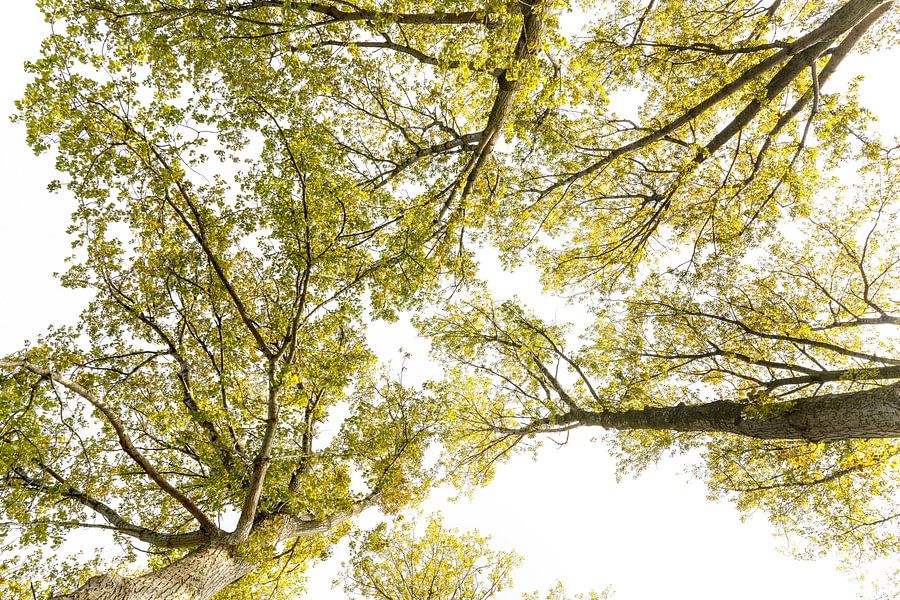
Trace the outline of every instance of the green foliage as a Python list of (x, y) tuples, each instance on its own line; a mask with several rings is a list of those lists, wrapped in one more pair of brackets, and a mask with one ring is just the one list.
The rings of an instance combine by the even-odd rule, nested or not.
[(732, 497), (745, 514), (762, 508), (778, 528), (800, 535), (794, 541), (796, 553), (815, 556), (834, 548), (851, 557), (890, 556), (896, 552), (900, 538), (891, 521), (896, 510), (897, 474), (900, 463), (900, 444), (895, 440), (855, 440), (822, 444), (746, 441), (727, 438), (705, 447), (705, 464), (699, 471), (708, 479), (712, 497)]
[[(684, 0), (581, 2), (585, 22), (564, 24), (572, 4), (559, 0), (368, 0), (364, 2), (202, 2), (198, 0), (37, 0), (52, 29), (28, 70), (32, 78), (15, 115), (36, 153), (54, 153), (61, 178), (50, 185), (77, 199), (70, 230), (75, 250), (61, 281), (94, 294), (78, 322), (0, 360), (0, 512), (16, 531), (1, 578), (59, 589), (106, 569), (132, 575), (134, 538), (156, 551), (150, 567), (161, 570), (203, 544), (224, 543), (256, 569), (221, 598), (286, 597), (300, 588), (303, 570), (348, 531), (347, 519), (373, 505), (392, 515), (421, 501), (437, 477), (448, 477), (470, 492), (510, 453), (535, 447), (537, 433), (562, 433), (587, 423), (621, 428), (617, 449), (638, 470), (669, 451), (708, 447), (704, 472), (715, 496), (734, 496), (743, 509), (764, 508), (779, 522), (820, 543), (884, 554), (895, 544), (887, 507), (896, 468), (894, 443), (877, 440), (778, 444), (668, 430), (694, 408), (740, 403), (740, 414), (765, 423), (786, 416), (805, 395), (870, 390), (898, 378), (897, 337), (878, 333), (897, 324), (897, 149), (878, 140), (855, 84), (828, 94), (821, 89), (849, 53), (888, 42), (896, 29), (896, 10), (875, 0), (738, 2), (715, 8)], [(576, 351), (572, 328), (539, 320), (517, 301), (494, 303), (476, 280), (478, 252), (495, 245), (507, 265), (536, 264), (549, 288), (585, 294), (592, 318)], [(384, 563), (384, 552), (411, 552), (423, 570), (439, 545), (457, 558), (440, 585), (489, 590), (463, 573), (484, 559), (498, 585), (506, 586), (513, 555), (477, 551), (478, 537), (450, 535), (433, 522), (420, 545), (407, 524), (397, 526), (406, 551), (371, 533), (350, 570)], [(366, 323), (394, 319), (414, 310), (447, 375), (416, 390), (384, 372), (368, 345)], [(102, 563), (43, 559), (78, 527), (109, 530), (123, 551)], [(861, 170), (857, 191), (835, 189), (832, 171), (850, 160)], [(622, 421), (668, 410), (668, 421)], [(745, 486), (747, 473), (759, 475), (760, 489)], [(635, 112), (622, 104), (628, 96), (641, 98)], [(240, 514), (233, 532), (220, 524)], [(31, 588), (2, 583), (20, 596)], [(436, 465), (428, 450), (444, 450)]]
[(290, 598), (300, 596), (304, 593), (306, 580), (306, 570), (315, 562), (329, 557), (331, 547), (349, 532), (349, 525), (342, 525), (325, 535), (295, 539), (288, 543), (272, 545), (264, 540), (251, 538), (249, 547), (238, 550), (247, 554), (252, 561), (265, 557), (257, 569), (217, 594), (214, 600), (253, 600), (257, 598), (270, 596), (274, 598), (283, 597)]
[(610, 586), (600, 592), (591, 592), (587, 594), (582, 593), (578, 593), (572, 596), (567, 593), (564, 585), (559, 581), (554, 587), (544, 594), (536, 592), (529, 594), (527, 593), (523, 595), (523, 600), (603, 600), (613, 598), (614, 593), (612, 587)]
[[(352, 598), (379, 600), (489, 600), (504, 591), (511, 583), (511, 572), (522, 564), (522, 559), (514, 553), (493, 550), (488, 544), (490, 540), (479, 535), (477, 531), (461, 533), (446, 527), (440, 514), (431, 516), (424, 525), (402, 519), (391, 526), (383, 524), (369, 531), (358, 533), (351, 542), (351, 558), (343, 566), (342, 579), (345, 591)], [(599, 600), (612, 597), (612, 587), (598, 593), (568, 595), (562, 583), (558, 583), (544, 594), (537, 592), (523, 594), (522, 600)]]
[[(445, 441), (448, 456), (457, 461), (454, 476), (464, 487), (489, 479), (498, 465), (515, 452), (532, 450), (539, 434), (556, 434), (616, 416), (619, 431), (607, 438), (619, 462), (619, 476), (636, 474), (669, 454), (703, 455), (694, 472), (708, 482), (711, 498), (731, 498), (745, 514), (762, 509), (779, 529), (798, 537), (792, 547), (800, 554), (816, 554), (834, 550), (853, 558), (889, 556), (897, 550), (896, 486), (898, 466), (894, 439), (846, 440), (815, 444), (790, 439), (773, 441), (725, 435), (729, 425), (704, 421), (696, 428), (680, 432), (674, 424), (678, 411), (733, 402), (741, 419), (762, 424), (787, 419), (806, 399), (896, 386), (898, 304), (897, 163), (893, 152), (867, 143), (857, 145), (859, 176), (855, 186), (824, 190), (811, 213), (784, 222), (757, 246), (719, 253), (692, 251), (685, 263), (646, 272), (618, 296), (593, 302), (595, 322), (583, 328), (581, 348), (564, 326), (547, 324), (514, 303), (496, 303), (481, 292), (422, 323), (422, 331), (433, 339), (436, 357), (449, 362), (444, 382), (434, 387), (465, 417)], [(672, 426), (640, 422), (641, 414), (668, 408)]]
[(382, 525), (368, 532), (358, 535), (351, 545), (351, 559), (344, 566), (343, 578), (345, 590), (349, 597), (363, 599), (422, 600), (439, 598), (449, 600), (487, 600), (494, 597), (511, 584), (511, 572), (522, 560), (513, 553), (492, 550), (487, 544), (489, 540), (476, 532), (459, 534), (454, 530), (445, 528), (439, 515), (433, 517), (425, 524), (420, 536), (416, 536), (416, 523), (402, 520), (391, 527)]

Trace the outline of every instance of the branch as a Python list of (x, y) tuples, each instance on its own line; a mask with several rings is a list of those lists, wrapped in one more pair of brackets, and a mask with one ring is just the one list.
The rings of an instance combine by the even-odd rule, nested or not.
[(0, 367), (11, 368), (23, 368), (35, 374), (56, 382), (87, 401), (103, 414), (106, 420), (116, 433), (119, 441), (119, 445), (128, 456), (137, 463), (148, 477), (173, 498), (198, 521), (203, 531), (209, 533), (219, 532), (217, 526), (186, 496), (166, 480), (135, 447), (122, 422), (114, 410), (87, 388), (57, 373), (40, 367), (24, 360), (0, 360)]
[(209, 540), (209, 534), (201, 530), (179, 534), (164, 534), (148, 528), (130, 523), (111, 507), (103, 502), (90, 496), (70, 485), (52, 469), (41, 463), (37, 465), (66, 488), (58, 491), (55, 486), (31, 477), (20, 468), (13, 468), (13, 472), (30, 488), (46, 493), (58, 493), (64, 497), (74, 500), (97, 513), (107, 521), (108, 525), (96, 524), (88, 524), (77, 522), (35, 521), (16, 524), (22, 526), (27, 526), (45, 523), (66, 527), (88, 527), (108, 529), (133, 537), (157, 547), (170, 548), (180, 548), (196, 546)]
[(900, 325), (900, 317), (886, 314), (876, 317), (857, 317), (849, 321), (839, 321), (823, 326), (812, 328), (815, 331), (823, 331), (836, 328), (847, 328), (860, 326), (885, 324)]
[(373, 181), (376, 187), (379, 187), (408, 168), (420, 159), (429, 156), (446, 153), (462, 147), (467, 147), (472, 144), (479, 144), (484, 139), (484, 131), (478, 132), (468, 133), (441, 143), (419, 149), (405, 159), (396, 164), (393, 168), (378, 175)]
[[(462, 202), (469, 196), (486, 161), (492, 155), (493, 149), (499, 137), (501, 129), (513, 108), (516, 94), (520, 86), (519, 78), (510, 79), (508, 69), (504, 69), (498, 76), (498, 90), (479, 144), (461, 173), (457, 181), (434, 221), (436, 225), (442, 221), (457, 199)], [(520, 63), (534, 56), (539, 49), (545, 22), (543, 9), (540, 5), (543, 0), (521, 0), (524, 21), (513, 54), (513, 64)], [(460, 191), (459, 185), (464, 179), (465, 183)]]
[(268, 396), (266, 426), (261, 446), (254, 460), (254, 469), (238, 522), (234, 531), (230, 536), (235, 543), (240, 543), (248, 539), (252, 531), (262, 493), (262, 489), (270, 462), (271, 453), (274, 446), (275, 437), (278, 421), (279, 410), (278, 397), (281, 386), (272, 382), (272, 374), (273, 364), (270, 369), (270, 386)]
[(772, 68), (788, 60), (793, 56), (820, 42), (832, 41), (864, 19), (877, 12), (879, 17), (892, 4), (883, 0), (849, 0), (818, 27), (787, 46), (779, 50), (746, 70), (730, 82), (665, 125), (646, 135), (630, 143), (615, 149), (603, 158), (552, 184), (541, 193), (545, 195), (560, 187), (568, 185), (601, 169), (620, 157), (647, 146), (671, 134), (747, 86), (757, 78)]
[[(394, 13), (382, 11), (360, 9), (352, 11), (344, 11), (330, 5), (314, 2), (305, 5), (309, 11), (328, 16), (329, 22), (372, 21), (388, 21), (401, 24), (422, 25), (483, 25), (491, 29), (496, 24), (487, 13), (474, 11), (450, 12), (442, 11), (415, 13)], [(248, 5), (283, 7), (285, 3), (280, 0), (262, 0), (248, 3)]]
[(179, 178), (159, 149), (145, 135), (138, 132), (127, 118), (122, 116), (96, 100), (87, 100), (88, 104), (93, 104), (118, 122), (124, 130), (123, 143), (146, 167), (149, 171), (160, 179), (162, 184), (168, 181), (152, 163), (150, 156), (146, 156), (128, 142), (129, 133), (135, 135), (145, 146), (150, 155), (157, 160), (164, 170), (170, 175), (176, 189), (186, 204), (196, 223), (196, 227), (181, 208), (173, 201), (167, 188), (163, 200), (175, 213), (178, 218), (199, 244), (210, 265), (232, 301), (242, 321), (256, 342), (259, 349), (266, 357), (271, 359), (273, 353), (259, 331), (254, 321), (249, 317), (249, 312), (231, 282), (217, 256), (213, 253), (206, 236), (205, 227), (198, 208), (192, 200), (187, 190), (185, 182)]
[(314, 24), (316, 26), (343, 22), (366, 21), (389, 21), (394, 23), (416, 25), (481, 25), (489, 29), (497, 27), (501, 24), (486, 12), (472, 11), (449, 12), (443, 11), (412, 13), (401, 13), (363, 9), (349, 10), (341, 10), (335, 6), (317, 2), (305, 3), (294, 0), (252, 0), (221, 8), (180, 8), (169, 6), (153, 10), (140, 10), (118, 13), (101, 6), (91, 6), (95, 10), (107, 13), (116, 19), (132, 17), (143, 17), (174, 12), (178, 18), (198, 13), (216, 16), (222, 15), (237, 20), (241, 20), (260, 25), (276, 26), (281, 24), (237, 16), (243, 13), (262, 8), (270, 8), (300, 10), (304, 10), (329, 17), (326, 21)]
[[(755, 330), (740, 320), (700, 311), (676, 311), (684, 315), (706, 318), (736, 326), (746, 333), (759, 338), (789, 342), (805, 346), (809, 346), (829, 351), (846, 356), (885, 364), (900, 365), (900, 359), (896, 359), (850, 350), (829, 342), (814, 340), (788, 335), (768, 333)], [(664, 304), (660, 303), (663, 307), (670, 308)]]
[[(176, 205), (166, 191), (165, 200), (192, 235), (201, 247), (209, 262), (236, 308), (242, 321), (255, 340), (259, 349), (269, 359), (273, 353), (254, 322), (250, 317), (247, 309), (227, 275), (223, 266), (210, 248), (199, 213), (186, 191), (183, 183), (176, 180), (176, 187), (197, 221), (196, 227), (192, 224), (182, 210)], [(148, 145), (167, 171), (171, 172), (170, 168), (158, 151), (145, 140)]]
[[(359, 514), (364, 510), (377, 504), (381, 496), (381, 490), (375, 490), (364, 498), (355, 502), (348, 508), (331, 514), (325, 517), (314, 519), (304, 519), (291, 516), (289, 524), (281, 529), (279, 536), (280, 541), (296, 537), (308, 537), (327, 532), (336, 526)], [(271, 518), (276, 518), (281, 515), (271, 515)]]
[(129, 303), (134, 301), (116, 285), (106, 273), (102, 271), (102, 276), (112, 294), (111, 298), (120, 307), (154, 331), (166, 345), (169, 353), (174, 357), (179, 369), (176, 376), (182, 389), (182, 402), (192, 420), (199, 425), (206, 432), (206, 436), (212, 446), (219, 454), (224, 466), (229, 470), (234, 466), (233, 458), (228, 448), (222, 444), (222, 438), (214, 423), (202, 415), (195, 399), (191, 382), (191, 376), (190, 365), (177, 348), (174, 340), (162, 327), (158, 321), (147, 315)]

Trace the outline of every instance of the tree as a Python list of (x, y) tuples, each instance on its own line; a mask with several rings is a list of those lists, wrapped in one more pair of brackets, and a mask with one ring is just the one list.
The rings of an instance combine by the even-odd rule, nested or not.
[(464, 302), (422, 324), (449, 367), (438, 394), (450, 398), (468, 425), (458, 428), (454, 444), (470, 464), (461, 471), (464, 480), (489, 478), (495, 462), (538, 434), (560, 434), (577, 427), (597, 427), (618, 431), (626, 469), (639, 470), (666, 451), (702, 448), (706, 465), (700, 469), (714, 496), (735, 496), (742, 510), (765, 509), (779, 525), (812, 538), (816, 552), (835, 546), (867, 555), (890, 555), (897, 550), (897, 469), (900, 463), (900, 378), (896, 335), (883, 331), (898, 324), (898, 264), (897, 207), (898, 165), (895, 160), (865, 167), (863, 186), (850, 201), (838, 201), (796, 221), (782, 232), (770, 234), (748, 265), (718, 256), (650, 274), (624, 297), (598, 301), (591, 310), (596, 319), (581, 336), (584, 345), (574, 351), (566, 349), (573, 336), (559, 325), (545, 323), (515, 302), (498, 303), (485, 296)]
[(565, 587), (562, 583), (558, 583), (544, 595), (540, 594), (536, 592), (532, 594), (525, 594), (522, 600), (602, 600), (612, 598), (613, 591), (610, 586), (600, 593), (596, 592), (591, 592), (587, 595), (579, 593), (572, 597), (567, 594)]
[[(342, 577), (348, 597), (378, 600), (489, 600), (508, 587), (511, 581), (511, 572), (522, 560), (515, 553), (494, 551), (486, 544), (489, 540), (474, 532), (461, 534), (444, 526), (440, 515), (433, 515), (428, 520), (421, 535), (417, 537), (415, 522), (402, 521), (389, 528), (382, 524), (360, 536), (351, 543), (351, 557), (349, 563), (345, 563)], [(570, 597), (560, 582), (545, 594), (523, 594), (523, 600), (566, 600)], [(612, 590), (608, 589), (602, 593), (578, 594), (574, 600), (597, 600), (608, 597)]]
[[(97, 575), (63, 598), (221, 598), (287, 592), (305, 565), (348, 531), (351, 517), (373, 505), (390, 514), (421, 499), (442, 466), (464, 460), (477, 475), (533, 434), (587, 424), (649, 432), (622, 437), (623, 450), (640, 461), (656, 455), (679, 432), (737, 433), (750, 439), (714, 436), (707, 464), (720, 490), (737, 490), (744, 505), (798, 501), (789, 494), (834, 494), (835, 519), (814, 532), (889, 549), (891, 539), (868, 535), (876, 523), (897, 525), (894, 514), (871, 520), (872, 505), (890, 497), (890, 478), (873, 475), (896, 456), (897, 385), (891, 341), (866, 332), (896, 323), (888, 192), (842, 215), (819, 219), (809, 245), (824, 237), (835, 250), (820, 260), (777, 239), (785, 222), (814, 217), (828, 168), (857, 152), (886, 184), (896, 180), (896, 156), (867, 130), (868, 117), (851, 90), (829, 94), (822, 89), (849, 53), (890, 40), (897, 17), (885, 0), (735, 2), (713, 7), (671, 1), (587, 3), (578, 36), (561, 18), (570, 7), (562, 1), (207, 2), (139, 0), (39, 0), (52, 28), (18, 111), (35, 151), (55, 151), (63, 185), (78, 201), (71, 230), (77, 248), (62, 282), (96, 294), (81, 319), (0, 360), (2, 511), (20, 531), (21, 548), (56, 548), (73, 527), (109, 529), (126, 551), (114, 559), (64, 568), (30, 551), (11, 554), (10, 595), (26, 574), (56, 591)], [(566, 351), (559, 330), (510, 305), (496, 309), (476, 291), (477, 250), (493, 243), (512, 266), (530, 260), (542, 267), (549, 286), (587, 290), (597, 301), (594, 343), (576, 357)], [(411, 389), (379, 367), (365, 342), (365, 323), (413, 309), (429, 316), (421, 325), (447, 356), (471, 364), (422, 389)], [(637, 118), (616, 116), (609, 96), (637, 87), (646, 93)], [(155, 551), (147, 574), (128, 573), (134, 538)], [(771, 261), (731, 279), (754, 244), (768, 244)], [(878, 216), (879, 234), (858, 245), (854, 226), (868, 210)], [(431, 466), (424, 453), (433, 442), (446, 446), (444, 463)], [(445, 296), (472, 295), (469, 305), (438, 311)], [(746, 463), (768, 476), (743, 489)], [(666, 259), (687, 249), (689, 265), (675, 270)], [(572, 367), (570, 380), (555, 373), (555, 361)], [(834, 414), (855, 418), (835, 429)]]
[(344, 565), (345, 590), (352, 597), (376, 600), (426, 600), (430, 599), (463, 600), (489, 600), (511, 583), (511, 572), (521, 560), (512, 552), (493, 552), (487, 545), (487, 540), (475, 532), (461, 535), (444, 527), (440, 516), (430, 518), (421, 537), (415, 537), (415, 524), (406, 521), (388, 529), (383, 525), (367, 533), (352, 547), (350, 563)]

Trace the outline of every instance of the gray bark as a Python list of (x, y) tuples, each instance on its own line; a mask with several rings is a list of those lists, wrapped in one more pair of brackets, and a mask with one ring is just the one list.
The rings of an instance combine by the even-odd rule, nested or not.
[(138, 577), (123, 577), (116, 575), (103, 575), (91, 578), (86, 584), (74, 592), (54, 597), (53, 600), (209, 600), (217, 593), (254, 570), (254, 564), (235, 558), (233, 547), (221, 545), (199, 547), (169, 566)]
[(234, 557), (234, 547), (217, 545), (202, 547), (192, 551), (183, 558), (166, 567), (138, 577), (123, 577), (116, 575), (102, 575), (90, 578), (85, 585), (72, 593), (54, 597), (54, 600), (208, 600), (227, 587), (253, 571), (254, 565)]
[[(71, 593), (55, 596), (50, 600), (209, 600), (216, 594), (255, 570), (258, 564), (238, 557), (234, 539), (226, 535), (219, 538), (214, 542), (196, 548), (179, 560), (166, 567), (140, 576), (128, 577), (106, 574), (91, 578), (85, 585)], [(345, 509), (319, 519), (308, 519), (285, 514), (271, 515), (259, 520), (253, 531), (275, 533), (271, 541), (275, 544), (299, 537), (306, 537), (324, 533), (376, 503), (380, 497), (380, 492), (375, 492)], [(261, 560), (268, 558), (262, 555)]]
[(758, 408), (737, 402), (719, 401), (703, 404), (628, 410), (621, 412), (606, 411), (602, 412), (582, 411), (569, 413), (559, 424), (581, 424), (621, 430), (666, 430), (686, 432), (729, 433), (760, 439), (799, 439), (818, 442), (852, 439), (900, 438), (900, 382), (889, 385), (852, 392), (796, 399), (788, 402), (781, 402)]

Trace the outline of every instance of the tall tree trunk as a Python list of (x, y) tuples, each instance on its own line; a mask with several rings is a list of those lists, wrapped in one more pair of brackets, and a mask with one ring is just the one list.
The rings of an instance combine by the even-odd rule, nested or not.
[(198, 548), (172, 564), (156, 571), (138, 577), (123, 577), (115, 575), (103, 575), (91, 578), (85, 585), (74, 592), (54, 597), (53, 600), (209, 600), (217, 593), (254, 570), (254, 564), (235, 558), (233, 546), (212, 545)]
[(620, 430), (666, 430), (688, 432), (727, 432), (760, 439), (802, 439), (814, 442), (855, 439), (900, 438), (900, 382), (887, 386), (846, 393), (824, 395), (758, 406), (726, 401), (719, 401), (703, 404), (641, 409), (618, 412), (607, 411), (601, 412), (583, 411), (570, 413), (556, 423), (576, 423)]
[[(50, 600), (209, 600), (216, 594), (255, 570), (258, 566), (254, 562), (241, 559), (237, 556), (233, 534), (192, 550), (182, 558), (163, 568), (140, 576), (128, 577), (106, 574), (91, 578), (85, 585), (73, 592), (55, 596)], [(257, 521), (250, 536), (251, 542), (258, 533), (265, 541), (261, 547), (274, 551), (279, 543), (295, 538), (313, 536), (327, 532), (373, 505), (381, 498), (380, 491), (375, 491), (344, 509), (325, 517), (314, 519), (287, 514), (271, 514)], [(260, 562), (271, 558), (263, 548)]]

